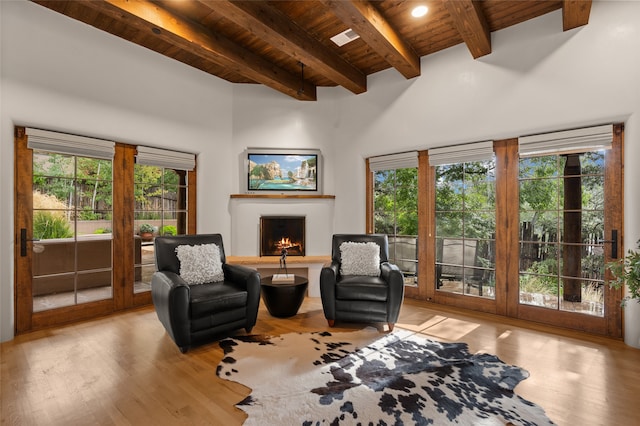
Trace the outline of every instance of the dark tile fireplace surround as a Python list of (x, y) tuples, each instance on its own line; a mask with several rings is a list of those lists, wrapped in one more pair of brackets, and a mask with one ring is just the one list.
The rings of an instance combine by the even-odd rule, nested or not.
[(260, 256), (281, 256), (284, 248), (289, 256), (305, 256), (305, 216), (260, 216)]

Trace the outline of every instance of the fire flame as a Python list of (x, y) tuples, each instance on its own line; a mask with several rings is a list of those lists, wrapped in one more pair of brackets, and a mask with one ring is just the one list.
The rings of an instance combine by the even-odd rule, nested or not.
[(286, 248), (291, 247), (291, 243), (290, 238), (286, 237), (288, 238), (282, 238), (278, 243), (278, 247), (281, 248)]

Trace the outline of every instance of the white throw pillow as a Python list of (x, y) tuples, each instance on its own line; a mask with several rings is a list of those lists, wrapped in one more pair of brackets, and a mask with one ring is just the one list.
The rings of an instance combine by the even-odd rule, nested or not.
[(178, 245), (175, 250), (180, 261), (180, 276), (190, 285), (221, 281), (225, 280), (220, 255), (220, 248), (215, 244), (204, 244), (202, 245)]
[(373, 242), (344, 242), (340, 244), (341, 260), (341, 268), (340, 273), (343, 275), (355, 275), (376, 276), (380, 276), (380, 249), (379, 245)]

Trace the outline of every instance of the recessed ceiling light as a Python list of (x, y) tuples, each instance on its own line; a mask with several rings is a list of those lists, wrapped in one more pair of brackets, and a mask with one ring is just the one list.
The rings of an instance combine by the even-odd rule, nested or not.
[(428, 11), (428, 7), (423, 5), (421, 5), (414, 8), (411, 13), (413, 17), (417, 18), (422, 17), (426, 15)]

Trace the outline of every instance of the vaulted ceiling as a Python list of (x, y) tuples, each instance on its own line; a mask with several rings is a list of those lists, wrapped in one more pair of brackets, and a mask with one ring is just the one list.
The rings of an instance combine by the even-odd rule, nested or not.
[[(233, 83), (262, 84), (299, 100), (317, 100), (316, 87), (341, 86), (355, 94), (366, 92), (368, 75), (391, 67), (408, 79), (421, 75), (423, 67), (428, 69), (429, 60), (421, 61), (422, 57), (464, 42), (469, 51), (469, 61), (492, 53), (491, 33), (562, 8), (563, 31), (588, 24), (592, 0), (415, 0), (409, 1), (387, 0), (279, 0), (275, 1), (179, 0), (75, 0), (67, 1), (31, 0), (38, 4)], [(424, 17), (414, 18), (410, 12), (418, 5), (428, 6), (428, 12)], [(331, 38), (346, 31), (348, 43), (338, 47)]]

